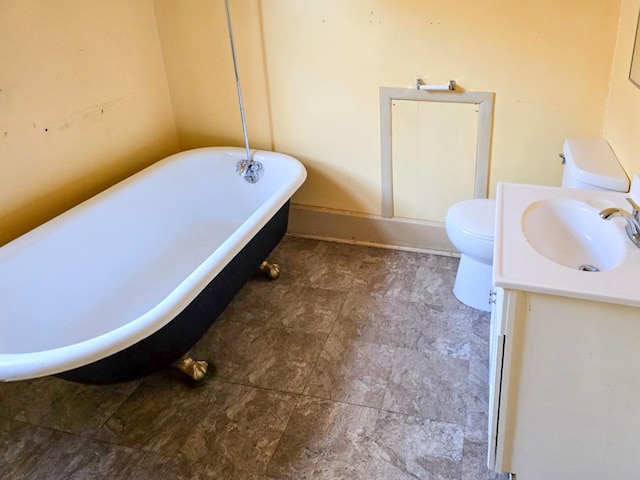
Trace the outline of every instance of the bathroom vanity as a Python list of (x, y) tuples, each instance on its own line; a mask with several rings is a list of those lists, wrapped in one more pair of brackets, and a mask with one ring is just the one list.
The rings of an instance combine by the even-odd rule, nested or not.
[[(601, 220), (597, 212), (610, 206), (629, 210), (623, 194), (511, 184), (498, 184), (493, 305), (491, 327), (489, 467), (497, 471), (514, 473), (518, 480), (636, 478), (640, 471), (640, 282), (640, 250), (626, 238), (623, 222)], [(592, 266), (601, 271), (584, 271), (584, 265)]]

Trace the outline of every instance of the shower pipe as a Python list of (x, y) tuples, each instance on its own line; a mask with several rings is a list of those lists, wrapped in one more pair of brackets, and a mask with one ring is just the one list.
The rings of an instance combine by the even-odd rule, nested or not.
[(250, 183), (256, 183), (259, 178), (259, 173), (262, 169), (262, 163), (252, 160), (247, 130), (245, 113), (236, 54), (229, 5), (228, 0), (224, 0), (227, 24), (233, 64), (235, 75), (237, 93), (246, 153), (246, 158), (237, 162), (236, 167), (236, 171)]

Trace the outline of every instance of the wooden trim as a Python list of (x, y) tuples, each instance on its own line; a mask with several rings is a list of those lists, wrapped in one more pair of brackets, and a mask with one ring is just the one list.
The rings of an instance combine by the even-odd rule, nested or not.
[(391, 108), (392, 100), (406, 100), (451, 103), (470, 103), (479, 105), (476, 157), (476, 163), (474, 194), (474, 198), (486, 198), (488, 193), (488, 181), (491, 151), (491, 135), (493, 124), (493, 114), (494, 96), (493, 92), (436, 91), (420, 90), (409, 88), (380, 87), (380, 116), (381, 138), (381, 208), (382, 216), (386, 218), (393, 218), (394, 207), (393, 200), (392, 131)]
[(291, 205), (288, 234), (342, 242), (376, 246), (388, 248), (402, 249), (457, 256), (457, 252), (448, 239), (443, 223), (401, 218), (387, 218), (382, 216), (298, 205)]

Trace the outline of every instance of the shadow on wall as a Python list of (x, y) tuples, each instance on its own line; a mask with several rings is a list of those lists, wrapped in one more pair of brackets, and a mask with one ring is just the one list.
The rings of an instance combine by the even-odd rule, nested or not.
[[(314, 199), (321, 195), (329, 200), (335, 205), (353, 205), (355, 208), (351, 211), (360, 212), (364, 212), (371, 208), (371, 205), (366, 205), (362, 202), (362, 198), (352, 194), (353, 190), (346, 187), (355, 183), (344, 177), (344, 172), (339, 171), (304, 156), (277, 149), (281, 153), (289, 154), (302, 162), (307, 170), (307, 180), (293, 197), (293, 203), (300, 205), (311, 206), (316, 206), (319, 204)], [(337, 210), (341, 210), (338, 208), (330, 206), (326, 208)]]
[[(183, 149), (211, 146), (243, 146), (243, 136), (230, 42), (223, 0), (212, 2), (172, 2), (168, 0), (157, 0), (157, 13), (161, 42), (164, 50), (167, 78), (173, 102), (179, 139)], [(249, 137), (251, 148), (275, 151), (271, 90), (266, 48), (263, 6), (261, 1), (239, 2), (231, 1), (230, 12)], [(186, 68), (190, 75), (184, 74)]]
[(149, 151), (157, 151), (157, 144), (142, 146), (126, 155), (120, 156), (107, 163), (103, 163), (98, 167), (64, 183), (31, 200), (26, 204), (4, 216), (2, 220), (3, 227), (0, 231), (0, 246), (4, 245), (9, 242), (68, 210), (165, 157), (178, 151), (166, 151), (165, 155), (150, 156)]

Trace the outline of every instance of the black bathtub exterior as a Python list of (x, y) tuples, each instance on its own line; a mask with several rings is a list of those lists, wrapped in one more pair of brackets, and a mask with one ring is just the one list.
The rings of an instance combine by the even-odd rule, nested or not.
[(289, 202), (287, 202), (231, 261), (183, 311), (165, 326), (150, 336), (127, 348), (103, 359), (56, 375), (61, 378), (75, 382), (90, 384), (113, 384), (135, 380), (168, 367), (188, 352), (209, 328), (262, 262), (278, 244), (285, 234), (288, 226)]

